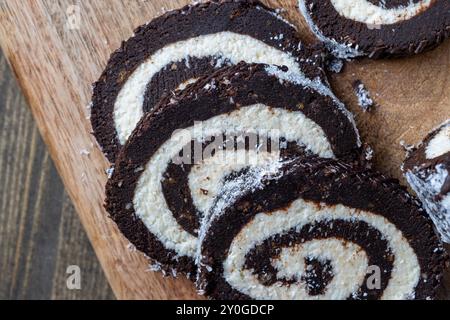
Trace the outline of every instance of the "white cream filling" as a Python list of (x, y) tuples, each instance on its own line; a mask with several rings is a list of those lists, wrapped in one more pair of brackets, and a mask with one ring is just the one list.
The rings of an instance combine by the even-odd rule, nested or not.
[(383, 6), (378, 6), (366, 0), (330, 0), (330, 1), (338, 13), (348, 19), (363, 23), (370, 25), (389, 25), (408, 20), (416, 16), (429, 7), (434, 0), (423, 0), (415, 3), (410, 1), (408, 5), (389, 9)]
[[(183, 147), (193, 139), (201, 139), (219, 135), (223, 133), (250, 132), (269, 137), (274, 131), (279, 130), (277, 137), (283, 136), (288, 141), (296, 141), (301, 145), (305, 145), (309, 151), (325, 158), (334, 158), (331, 146), (322, 128), (299, 111), (293, 111), (271, 108), (261, 104), (241, 108), (228, 114), (219, 115), (189, 128), (175, 132), (172, 137), (161, 146), (146, 165), (136, 187), (133, 202), (134, 208), (137, 215), (151, 232), (169, 249), (175, 250), (179, 255), (194, 257), (196, 249), (196, 238), (182, 229), (173, 216), (168, 207), (162, 192), (161, 181), (170, 161), (175, 158)], [(193, 195), (194, 201), (206, 209), (208, 200), (198, 199), (198, 195), (194, 191)], [(215, 181), (220, 181), (219, 170), (215, 169)], [(194, 177), (191, 181), (195, 191), (196, 187)]]
[(287, 211), (282, 211), (257, 214), (253, 220), (241, 230), (230, 246), (227, 257), (223, 263), (224, 271), (224, 278), (235, 289), (254, 298), (261, 299), (345, 299), (354, 293), (355, 288), (360, 285), (362, 273), (367, 266), (366, 259), (361, 254), (356, 246), (348, 246), (344, 249), (337, 242), (326, 240), (315, 240), (311, 243), (298, 248), (298, 254), (281, 258), (284, 265), (297, 264), (304, 256), (327, 255), (340, 273), (333, 273), (339, 281), (332, 281), (323, 295), (315, 296), (309, 296), (303, 284), (297, 283), (285, 286), (280, 283), (270, 286), (264, 286), (252, 272), (244, 268), (246, 254), (250, 252), (253, 248), (272, 236), (285, 233), (294, 228), (300, 229), (306, 225), (321, 222), (330, 222), (334, 220), (355, 221), (363, 221), (379, 231), (387, 241), (395, 257), (391, 278), (383, 294), (382, 299), (407, 299), (412, 296), (420, 278), (421, 270), (416, 254), (400, 230), (383, 216), (338, 205), (331, 207), (324, 205), (319, 209), (316, 204), (309, 203), (299, 199), (294, 202)]
[(221, 150), (212, 157), (205, 160), (193, 167), (189, 175), (189, 185), (194, 206), (202, 213), (207, 213), (217, 196), (223, 184), (223, 178), (234, 172), (238, 172), (246, 168), (259, 166), (266, 166), (273, 162), (278, 161), (279, 157), (279, 152), (269, 152), (250, 150), (239, 150), (232, 152)]
[(449, 125), (442, 128), (433, 138), (428, 144), (425, 151), (427, 159), (434, 159), (446, 153), (450, 152), (450, 125)]
[(287, 66), (291, 72), (301, 73), (299, 66), (295, 59), (291, 54), (287, 53), (268, 45), (261, 41), (246, 35), (237, 34), (230, 32), (222, 32), (214, 34), (205, 35), (178, 42), (168, 45), (154, 53), (149, 59), (141, 64), (133, 73), (126, 82), (120, 91), (114, 106), (114, 115), (115, 127), (119, 140), (122, 145), (126, 142), (137, 124), (143, 115), (143, 106), (145, 93), (147, 85), (156, 74), (169, 64), (175, 62), (179, 62), (190, 57), (203, 58), (203, 57), (214, 56), (220, 60), (227, 59), (230, 63), (235, 64), (244, 61), (251, 63), (261, 63)]
[(361, 138), (359, 134), (353, 114), (349, 111), (343, 103), (337, 98), (333, 92), (329, 87), (324, 85), (319, 78), (312, 80), (307, 78), (303, 75), (297, 73), (281, 71), (279, 68), (273, 65), (266, 66), (266, 72), (270, 75), (274, 76), (280, 79), (280, 81), (285, 81), (310, 88), (314, 90), (319, 94), (327, 96), (331, 98), (340, 112), (344, 114), (350, 122), (356, 134), (357, 144), (359, 148), (362, 145)]

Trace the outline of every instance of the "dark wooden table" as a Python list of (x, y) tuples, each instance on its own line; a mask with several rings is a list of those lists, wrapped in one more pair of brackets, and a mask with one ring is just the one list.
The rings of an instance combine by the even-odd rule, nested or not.
[[(0, 51), (0, 299), (110, 299), (114, 297), (101, 268), (69, 199), (38, 132), (26, 102), (2, 53)], [(66, 283), (68, 277), (67, 268), (73, 265), (79, 266), (81, 278), (81, 290), (68, 290)]]

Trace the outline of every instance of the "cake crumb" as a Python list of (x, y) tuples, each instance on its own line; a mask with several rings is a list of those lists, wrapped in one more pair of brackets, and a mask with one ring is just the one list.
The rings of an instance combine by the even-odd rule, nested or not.
[(412, 152), (415, 148), (415, 146), (410, 144), (407, 144), (403, 139), (402, 141), (401, 139), (400, 144), (407, 153), (408, 153)]
[(335, 58), (327, 62), (327, 68), (332, 72), (338, 74), (342, 72), (344, 68), (344, 60), (337, 58)]
[(90, 154), (90, 153), (87, 149), (84, 149), (80, 150), (80, 155), (85, 156), (89, 156)]
[(105, 172), (107, 175), (108, 179), (111, 179), (113, 175), (115, 169), (114, 166), (110, 168), (105, 170)]
[(130, 242), (127, 246), (127, 249), (131, 252), (136, 252), (137, 250), (137, 248), (131, 243)]
[(353, 84), (354, 91), (358, 99), (358, 103), (361, 108), (362, 108), (364, 112), (369, 112), (375, 105), (374, 101), (371, 97), (370, 93), (362, 82), (361, 80), (356, 80)]
[(372, 161), (374, 157), (374, 151), (372, 147), (368, 146), (367, 146), (364, 153), (365, 159), (365, 160), (370, 161)]

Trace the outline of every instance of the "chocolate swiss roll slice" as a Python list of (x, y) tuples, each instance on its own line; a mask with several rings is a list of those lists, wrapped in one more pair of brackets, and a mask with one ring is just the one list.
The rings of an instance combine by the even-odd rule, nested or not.
[(198, 257), (199, 270), (197, 284), (200, 291), (214, 299), (324, 299), (328, 300), (357, 299), (436, 299), (447, 257), (431, 223), (418, 204), (397, 182), (371, 171), (365, 171), (334, 160), (303, 157), (274, 163), (269, 166), (253, 169), (231, 178), (223, 185), (220, 195), (204, 220), (200, 234)]
[(123, 43), (120, 49), (113, 53), (104, 72), (94, 87), (91, 114), (91, 122), (95, 136), (110, 162), (114, 161), (121, 147), (127, 140), (144, 113), (151, 111), (158, 102), (163, 94), (182, 88), (204, 75), (208, 75), (222, 67), (244, 61), (250, 63), (262, 63), (288, 66), (291, 71), (304, 74), (311, 79), (319, 78), (324, 79), (321, 63), (321, 57), (301, 43), (295, 28), (270, 9), (264, 6), (258, 1), (247, 1), (230, 0), (226, 1), (215, 1), (188, 6), (176, 11), (169, 12), (138, 28), (133, 37)]
[(393, 56), (406, 56), (416, 54), (435, 47), (450, 35), (450, 1), (444, 0), (299, 0), (300, 9), (311, 29), (321, 41), (325, 43), (333, 54), (341, 58), (352, 58), (360, 56), (368, 56), (374, 59)]
[(403, 166), (403, 170), (408, 182), (421, 200), (426, 210), (433, 220), (444, 242), (450, 243), (450, 119), (428, 135), (420, 145), (409, 152), (406, 160)]
[(113, 175), (106, 187), (107, 196), (106, 208), (124, 235), (141, 251), (151, 258), (159, 268), (171, 273), (180, 272), (193, 276), (196, 270), (194, 261), (201, 218), (209, 209), (225, 177), (237, 172), (297, 155), (315, 154), (325, 158), (344, 158), (350, 161), (360, 158), (360, 142), (352, 117), (332, 95), (329, 88), (300, 76), (269, 65), (241, 63), (235, 66), (227, 67), (190, 85), (186, 89), (163, 98), (155, 110), (144, 117), (118, 157)]

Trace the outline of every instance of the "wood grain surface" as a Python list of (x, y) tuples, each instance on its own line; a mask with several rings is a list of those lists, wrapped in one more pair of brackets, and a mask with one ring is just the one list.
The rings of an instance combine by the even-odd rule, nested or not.
[[(45, 147), (26, 103), (1, 51), (0, 52), (0, 300), (7, 299), (109, 299), (114, 297), (83, 228)], [(81, 290), (68, 290), (66, 283), (68, 275), (66, 272), (69, 265), (76, 265), (80, 267), (81, 275)]]
[[(167, 10), (180, 7), (189, 2), (181, 0), (164, 1), (160, 0), (141, 1), (137, 0), (48, 0), (0, 0), (0, 42), (27, 97), (40, 130), (89, 236), (95, 250), (117, 297), (121, 299), (155, 299), (198, 298), (191, 283), (182, 279), (163, 278), (159, 273), (145, 272), (147, 262), (140, 254), (127, 251), (127, 241), (121, 236), (112, 222), (108, 220), (102, 206), (104, 196), (103, 189), (106, 179), (104, 172), (108, 165), (90, 134), (87, 105), (91, 94), (90, 84), (97, 79), (106, 64), (109, 54), (131, 35), (134, 28)], [(450, 116), (450, 42), (447, 41), (435, 51), (409, 59), (371, 62), (364, 60), (348, 65), (344, 73), (333, 77), (333, 85), (339, 95), (356, 114), (363, 137), (373, 144), (378, 168), (397, 177), (401, 176), (399, 168), (404, 152), (399, 142), (416, 143), (431, 129)], [(379, 106), (370, 114), (360, 112), (350, 86), (355, 79), (362, 79), (373, 94)], [(264, 2), (274, 7), (287, 9), (286, 17), (299, 27), (299, 31), (307, 40), (311, 38), (296, 8), (296, 0), (268, 0)], [(78, 9), (81, 16), (75, 15)]]

